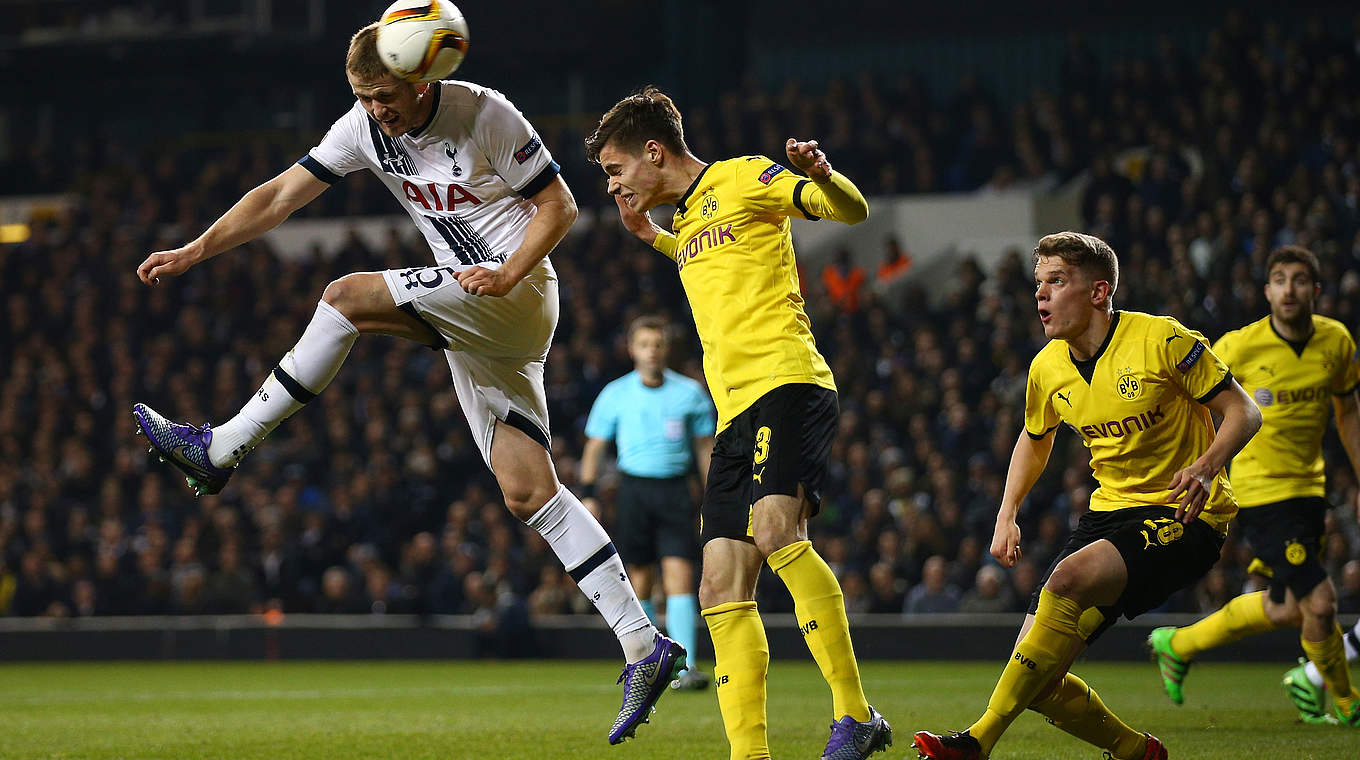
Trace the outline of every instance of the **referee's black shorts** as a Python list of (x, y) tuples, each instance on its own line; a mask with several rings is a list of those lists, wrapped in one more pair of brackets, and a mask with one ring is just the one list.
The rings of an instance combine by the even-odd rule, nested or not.
[(739, 415), (716, 437), (702, 506), (701, 539), (704, 543), (714, 538), (748, 538), (752, 536), (751, 511), (753, 504), (765, 496), (773, 494), (796, 496), (801, 485), (814, 515), (819, 511), (828, 458), (837, 430), (839, 412), (836, 392), (813, 384), (796, 383), (777, 387), (759, 398)]
[(614, 541), (622, 559), (627, 565), (650, 565), (663, 557), (677, 557), (692, 560), (698, 560), (698, 510), (689, 487), (689, 478), (685, 476), (670, 478), (646, 478), (621, 474), (617, 494), (617, 522)]

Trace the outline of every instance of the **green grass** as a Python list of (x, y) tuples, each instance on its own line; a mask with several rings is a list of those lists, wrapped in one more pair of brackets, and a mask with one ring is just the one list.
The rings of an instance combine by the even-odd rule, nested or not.
[[(0, 759), (15, 760), (42, 758), (225, 758), (247, 760), (398, 758), (609, 758), (613, 760), (727, 758), (727, 749), (713, 692), (666, 694), (651, 724), (642, 727), (636, 740), (611, 749), (604, 739), (620, 701), (615, 664), (599, 662), (441, 662), (60, 664), (0, 665)], [(1285, 666), (1204, 663), (1187, 681), (1187, 706), (1176, 708), (1162, 694), (1153, 665), (1094, 663), (1076, 669), (1129, 724), (1162, 737), (1175, 760), (1261, 758), (1336, 760), (1360, 756), (1360, 731), (1300, 725), (1277, 683)], [(909, 747), (913, 730), (963, 728), (984, 708), (1000, 663), (865, 663), (861, 667), (871, 701), (895, 724), (897, 745), (879, 759), (915, 758)], [(775, 758), (814, 758), (820, 753), (832, 717), (827, 690), (811, 663), (780, 661), (770, 673), (770, 738)], [(1096, 759), (1099, 752), (1026, 713), (998, 745), (994, 758)]]

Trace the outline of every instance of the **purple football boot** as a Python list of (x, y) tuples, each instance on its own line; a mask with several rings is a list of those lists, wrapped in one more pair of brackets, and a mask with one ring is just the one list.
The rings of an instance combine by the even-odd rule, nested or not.
[(209, 424), (198, 427), (172, 422), (145, 405), (137, 402), (132, 409), (138, 425), (138, 434), (146, 436), (149, 443), (148, 453), (158, 453), (160, 461), (169, 463), (184, 474), (189, 485), (195, 489), (195, 496), (220, 493), (234, 470), (214, 466), (208, 456), (208, 448), (213, 435)]
[(855, 721), (850, 715), (843, 716), (838, 722), (831, 724), (831, 734), (822, 756), (822, 760), (862, 760), (875, 752), (884, 750), (892, 744), (892, 730), (885, 718), (869, 705), (869, 720), (862, 722)]
[(641, 661), (625, 666), (618, 682), (624, 684), (624, 694), (621, 708), (608, 736), (609, 744), (614, 745), (634, 736), (637, 726), (647, 722), (656, 702), (665, 691), (672, 680), (678, 677), (686, 667), (686, 650), (673, 640), (659, 634), (655, 638), (655, 650)]

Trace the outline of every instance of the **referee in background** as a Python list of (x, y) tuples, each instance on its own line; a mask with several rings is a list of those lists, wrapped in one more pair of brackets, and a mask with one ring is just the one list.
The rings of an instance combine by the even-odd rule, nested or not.
[(688, 477), (694, 471), (706, 478), (716, 424), (715, 410), (702, 384), (666, 368), (669, 340), (667, 323), (660, 317), (646, 316), (635, 319), (628, 329), (628, 351), (636, 369), (606, 385), (594, 402), (585, 429), (587, 438), (580, 467), (580, 493), (586, 506), (598, 516), (601, 509), (595, 493), (607, 444), (615, 443), (620, 474), (614, 539), (647, 616), (658, 621), (652, 600), (656, 564), (660, 563), (667, 633), (690, 653), (690, 669), (671, 685), (676, 689), (704, 690), (711, 679), (696, 667), (698, 607), (694, 586), (694, 562), (698, 556), (698, 507)]

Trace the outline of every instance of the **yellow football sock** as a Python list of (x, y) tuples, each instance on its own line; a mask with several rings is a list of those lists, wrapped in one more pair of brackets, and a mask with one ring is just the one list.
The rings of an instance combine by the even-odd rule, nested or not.
[(1082, 740), (1108, 751), (1114, 758), (1141, 758), (1145, 748), (1146, 738), (1125, 724), (1106, 707), (1098, 694), (1081, 679), (1069, 672), (1057, 689), (1050, 695), (1038, 701), (1030, 707), (1046, 717), (1058, 728)]
[(857, 721), (869, 721), (869, 708), (864, 694), (850, 636), (841, 588), (831, 569), (812, 547), (810, 541), (799, 541), (771, 553), (767, 559), (768, 563), (786, 585), (794, 601), (796, 617), (805, 641), (831, 690), (833, 699), (833, 721), (848, 714)]
[(763, 624), (754, 601), (721, 604), (701, 612), (710, 632), (715, 656), (713, 671), (717, 697), (731, 751), (730, 760), (762, 760), (770, 758), (767, 735), (766, 700), (766, 681), (769, 659), (769, 649)]
[(1353, 690), (1342, 638), (1343, 632), (1339, 624), (1335, 624), (1332, 633), (1322, 642), (1313, 642), (1301, 637), (1300, 641), (1307, 657), (1314, 663), (1332, 694), (1339, 708), (1349, 714), (1357, 695)]
[(1016, 647), (1005, 667), (991, 696), (986, 713), (967, 730), (981, 744), (983, 757), (989, 755), (999, 738), (1019, 714), (1032, 703), (1043, 686), (1049, 682), (1079, 644), (1078, 622), (1083, 609), (1075, 601), (1042, 589), (1032, 627)]
[(1189, 626), (1177, 629), (1171, 639), (1172, 650), (1183, 660), (1191, 660), (1199, 653), (1222, 645), (1234, 642), (1248, 635), (1274, 630), (1278, 626), (1267, 617), (1264, 605), (1266, 590), (1241, 595), (1232, 599), (1217, 611)]

